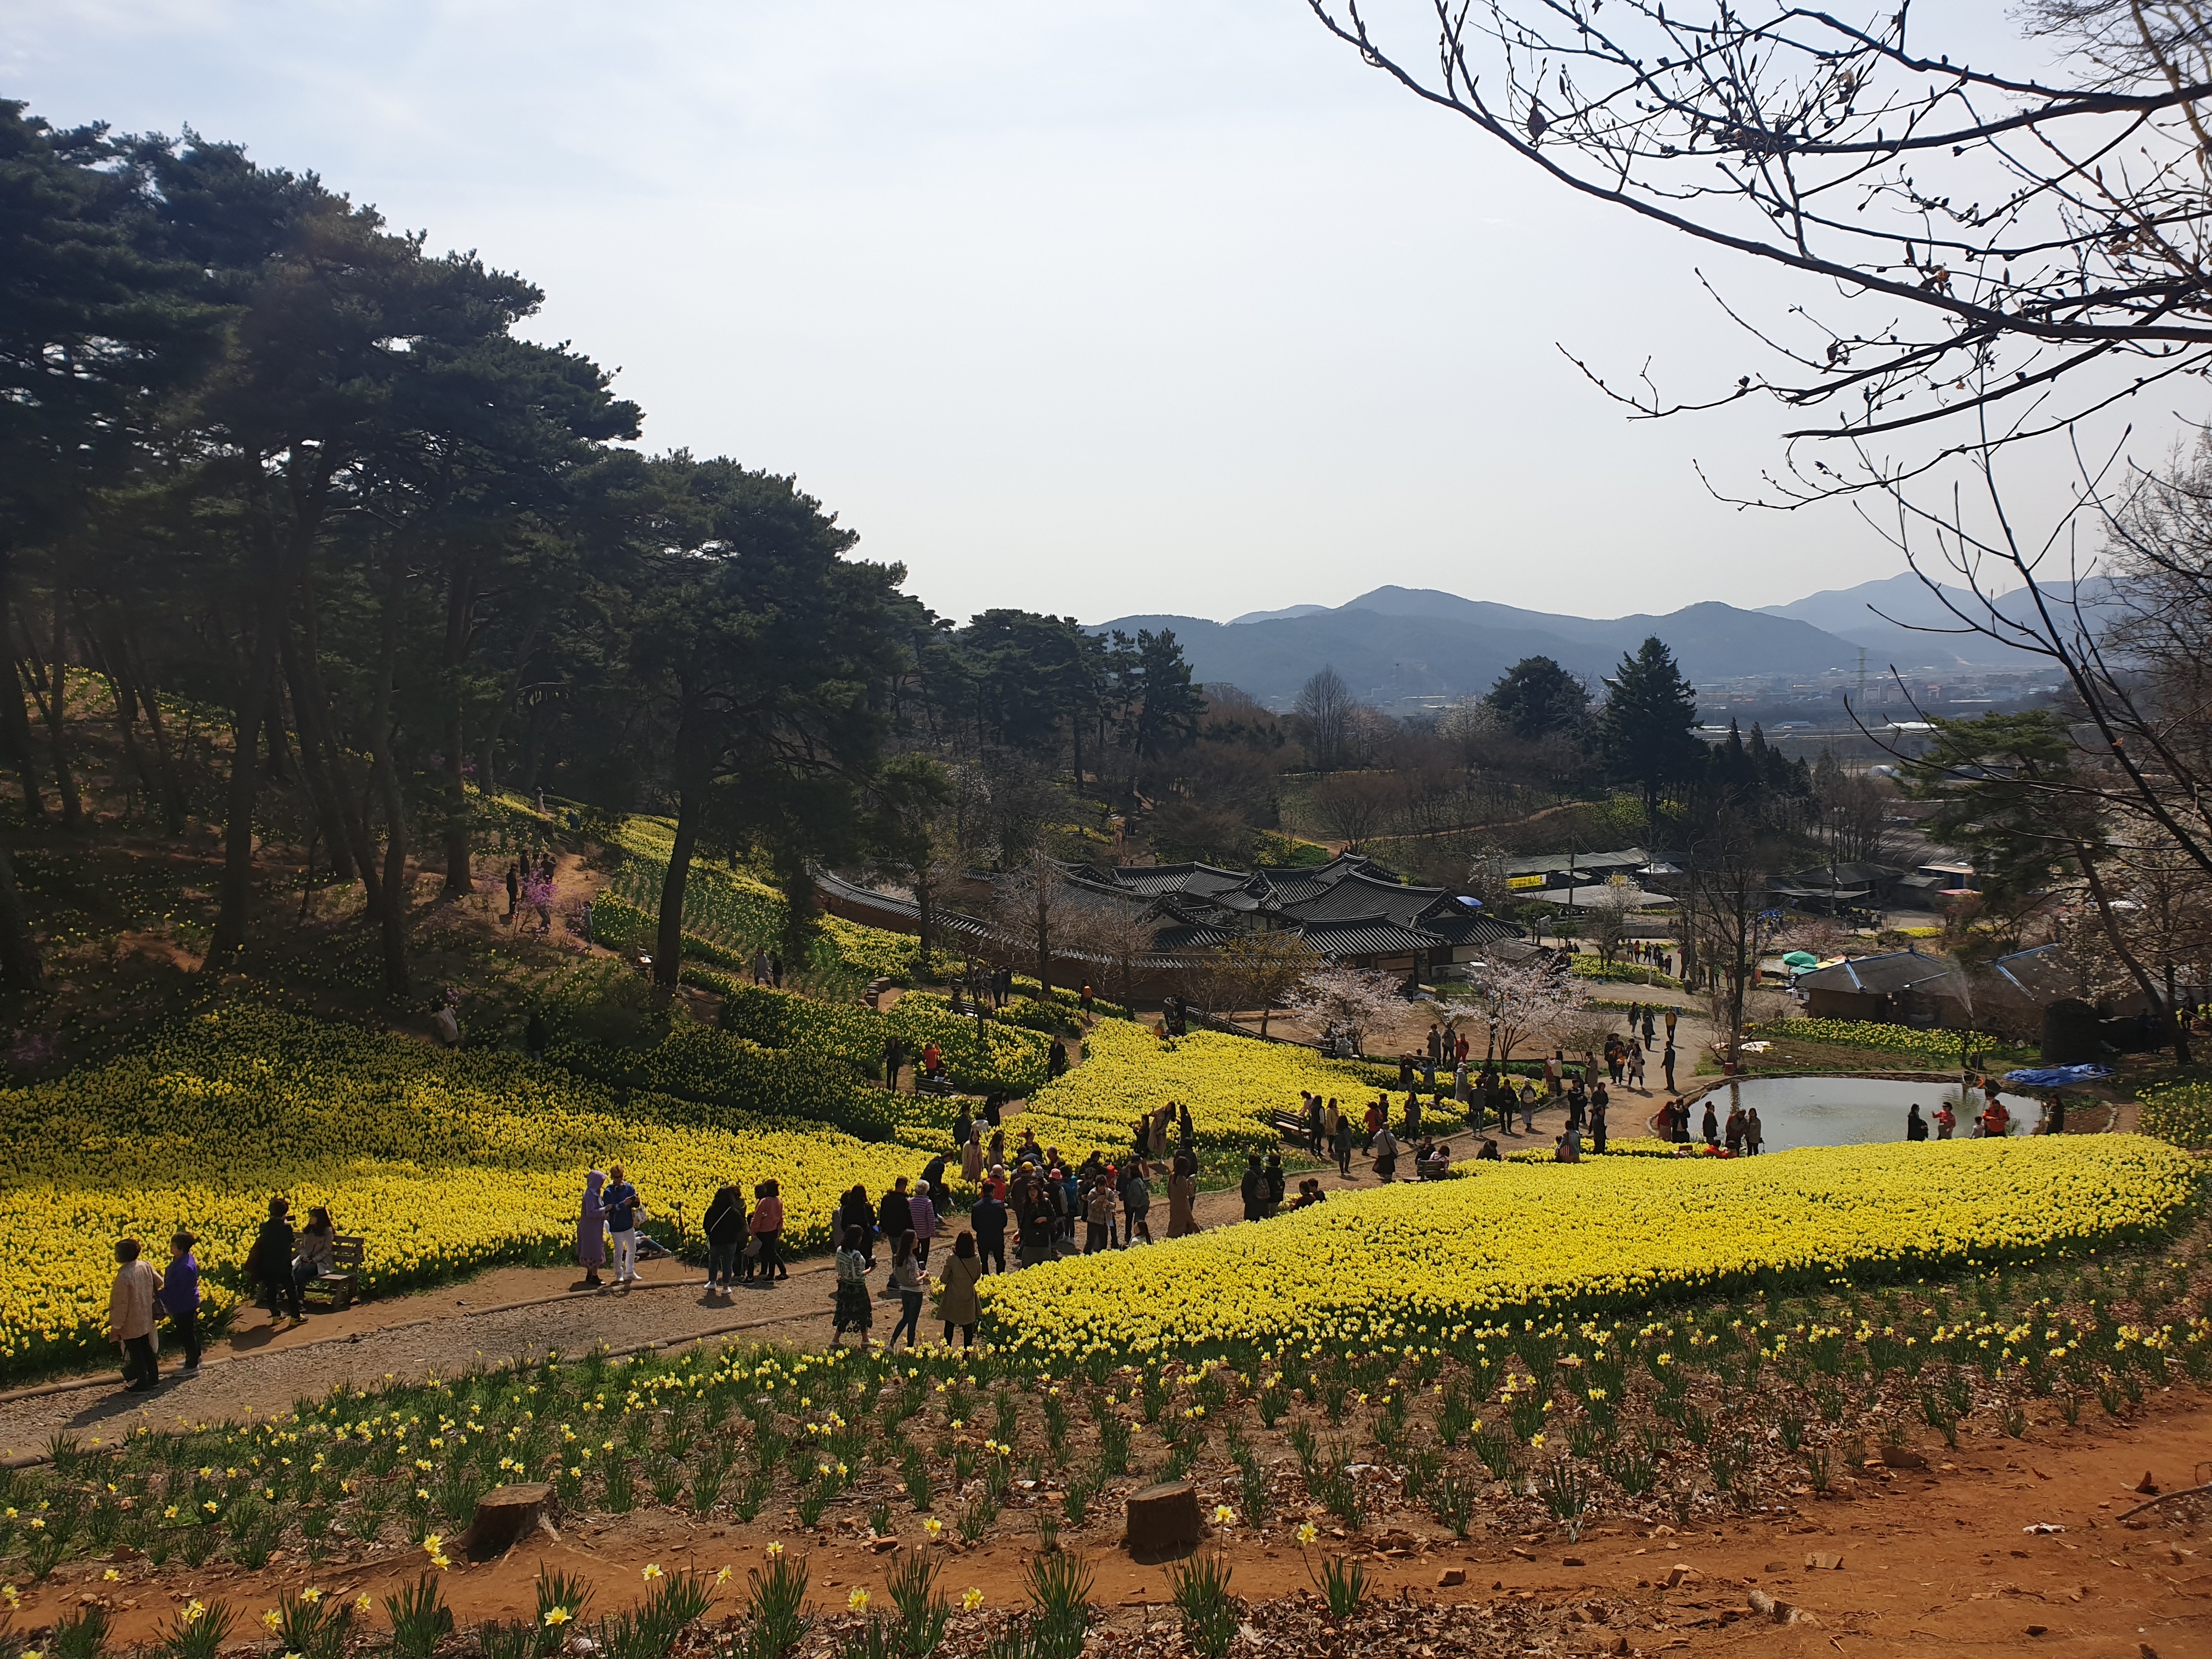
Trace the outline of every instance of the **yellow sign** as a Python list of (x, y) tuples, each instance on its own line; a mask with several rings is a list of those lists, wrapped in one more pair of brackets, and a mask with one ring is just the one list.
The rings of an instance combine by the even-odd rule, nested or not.
[(1547, 878), (1540, 874), (1508, 877), (1506, 884), (1509, 890), (1520, 890), (1541, 887), (1546, 884)]

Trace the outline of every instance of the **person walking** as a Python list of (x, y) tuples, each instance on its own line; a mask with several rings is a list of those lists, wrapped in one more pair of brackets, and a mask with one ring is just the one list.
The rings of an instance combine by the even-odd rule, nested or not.
[(980, 1182), (984, 1170), (983, 1151), (980, 1131), (971, 1126), (969, 1132), (961, 1148), (961, 1167), (963, 1182), (973, 1187)]
[(927, 1288), (927, 1279), (916, 1254), (918, 1240), (911, 1231), (899, 1240), (892, 1269), (892, 1281), (901, 1298), (902, 1316), (886, 1344), (886, 1353), (894, 1349), (902, 1331), (907, 1335), (910, 1352), (918, 1342), (918, 1323)]
[(1132, 1159), (1121, 1173), (1120, 1194), (1124, 1212), (1124, 1244), (1133, 1247), (1140, 1236), (1147, 1245), (1154, 1242), (1149, 1231), (1149, 1213), (1152, 1195), (1143, 1159)]
[[(1192, 1235), (1201, 1230), (1194, 1215), (1196, 1190), (1194, 1165), (1183, 1157), (1178, 1156), (1168, 1180), (1169, 1212), (1168, 1237), (1172, 1239)], [(1342, 1158), (1349, 1161), (1349, 1125), (1340, 1120), (1339, 1133)]]
[(732, 1293), (737, 1283), (740, 1261), (749, 1229), (746, 1205), (738, 1187), (726, 1184), (717, 1190), (703, 1217), (702, 1227), (708, 1246), (709, 1258), (705, 1287), (709, 1296), (720, 1294), (726, 1297)]
[[(1349, 1179), (1354, 1139), (1352, 1125), (1348, 1117), (1338, 1112), (1332, 1142), (1332, 1148), (1341, 1177)], [(1335, 1103), (1332, 1100), (1331, 1106), (1334, 1111)], [(1171, 1230), (1170, 1236), (1176, 1236)]]
[(916, 1182), (914, 1195), (908, 1203), (913, 1228), (917, 1242), (917, 1254), (922, 1267), (927, 1267), (931, 1247), (938, 1228), (938, 1218), (932, 1182), (926, 1177)]
[(1018, 1267), (1032, 1267), (1054, 1259), (1056, 1254), (1054, 1239), (1056, 1230), (1055, 1213), (1042, 1176), (1033, 1166), (1024, 1166), (1016, 1186), (1013, 1209), (1018, 1240), (1016, 1259)]
[(1083, 1254), (1086, 1255), (1110, 1249), (1118, 1197), (1106, 1179), (1094, 1179), (1085, 1204), (1085, 1230)]
[(1675, 1031), (1680, 1011), (1671, 1005), (1665, 1009), (1664, 1022), (1666, 1036), (1666, 1046), (1670, 1048), (1674, 1046)]
[(976, 1240), (965, 1230), (956, 1237), (951, 1255), (944, 1265), (938, 1313), (944, 1325), (943, 1341), (949, 1347), (956, 1328), (959, 1330), (963, 1349), (972, 1346), (976, 1325), (980, 1319), (980, 1297), (977, 1287), (983, 1269)]
[(1718, 1119), (1713, 1101), (1709, 1095), (1704, 1103), (1701, 1129), (1703, 1139), (1708, 1146), (1717, 1149), (1719, 1146)]
[(507, 899), (507, 921), (511, 925), (516, 919), (521, 884), (520, 861), (510, 864), (506, 872), (505, 884)]
[(598, 1288), (602, 1283), (599, 1269), (606, 1263), (605, 1212), (601, 1193), (606, 1178), (605, 1173), (594, 1168), (587, 1171), (580, 1209), (577, 1238), (578, 1264), (586, 1269), (585, 1285)]
[(1248, 1153), (1248, 1163), (1241, 1182), (1243, 1218), (1249, 1222), (1261, 1219), (1265, 1213), (1265, 1182), (1260, 1154), (1255, 1152)]
[(1399, 1147), (1398, 1140), (1386, 1122), (1378, 1131), (1373, 1141), (1374, 1170), (1379, 1180), (1386, 1183), (1394, 1182)]
[(1006, 1271), (1005, 1237), (1008, 1217), (1007, 1206), (993, 1188), (985, 1187), (970, 1211), (970, 1224), (979, 1251), (979, 1272), (995, 1267), (995, 1271), (1003, 1275)]
[(1916, 1102), (1910, 1104), (1906, 1126), (1906, 1138), (1909, 1142), (1924, 1141), (1928, 1137), (1928, 1127), (1922, 1116), (1919, 1104)]
[(1676, 1051), (1670, 1039), (1662, 1053), (1662, 1069), (1665, 1090), (1671, 1094), (1676, 1091), (1675, 1073)]
[(172, 1236), (172, 1259), (161, 1279), (160, 1302), (184, 1351), (183, 1371), (188, 1376), (199, 1370), (203, 1352), (198, 1318), (201, 1298), (199, 1267), (192, 1252), (198, 1239), (189, 1231), (180, 1230)]
[(1601, 1156), (1607, 1151), (1607, 1135), (1608, 1102), (1602, 1098), (1593, 1098), (1589, 1124), (1593, 1151)]
[(1645, 1085), (1645, 1052), (1640, 1042), (1632, 1037), (1627, 1046), (1626, 1055), (1626, 1067), (1629, 1085), (1639, 1092), (1648, 1093)]
[(871, 1267), (864, 1231), (855, 1224), (846, 1227), (835, 1261), (836, 1280), (833, 1307), (833, 1346), (848, 1329), (859, 1333), (865, 1349), (872, 1322), (872, 1303), (867, 1289), (866, 1277)]
[(1380, 1103), (1371, 1100), (1366, 1106), (1363, 1119), (1364, 1133), (1361, 1143), (1361, 1151), (1364, 1155), (1371, 1150), (1376, 1134), (1382, 1127), (1387, 1116), (1387, 1112)]
[(289, 1201), (280, 1196), (270, 1200), (268, 1218), (260, 1225), (253, 1249), (253, 1277), (262, 1286), (269, 1298), (272, 1327), (284, 1310), (296, 1326), (306, 1319), (292, 1268), (296, 1236), (289, 1220)]
[(1534, 1114), (1537, 1105), (1538, 1097), (1533, 1080), (1524, 1081), (1519, 1094), (1518, 1102), (1523, 1127), (1522, 1133), (1531, 1136), (1534, 1133)]
[(771, 1179), (761, 1183), (757, 1191), (757, 1202), (748, 1224), (752, 1243), (757, 1245), (757, 1257), (752, 1266), (764, 1282), (773, 1283), (789, 1279), (788, 1268), (781, 1257), (780, 1243), (786, 1219), (778, 1180)]
[[(915, 1229), (908, 1177), (899, 1176), (880, 1201), (877, 1224), (879, 1237), (895, 1249), (896, 1241)], [(887, 1294), (896, 1289), (895, 1280), (887, 1280), (885, 1289)]]
[(627, 1180), (623, 1165), (617, 1164), (610, 1166), (610, 1182), (604, 1196), (617, 1287), (625, 1287), (637, 1279), (636, 1224), (645, 1207), (637, 1188)]
[[(895, 1092), (898, 1091), (900, 1075), (905, 1059), (903, 1046), (896, 1036), (887, 1036), (884, 1048), (884, 1062), (886, 1089)], [(966, 1109), (963, 1103), (963, 1115)]]
[(150, 1392), (158, 1383), (158, 1364), (155, 1346), (156, 1298), (163, 1283), (161, 1273), (141, 1258), (142, 1246), (136, 1237), (126, 1237), (116, 1243), (113, 1254), (118, 1267), (112, 1284), (108, 1317), (112, 1336), (121, 1351), (121, 1372), (127, 1390), (135, 1393)]

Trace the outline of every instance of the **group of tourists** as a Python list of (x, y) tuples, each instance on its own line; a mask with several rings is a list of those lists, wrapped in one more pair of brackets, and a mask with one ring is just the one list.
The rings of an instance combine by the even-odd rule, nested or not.
[[(1985, 1101), (1982, 1110), (1972, 1118), (1971, 1138), (2005, 1138), (2012, 1133), (2014, 1119), (2003, 1101), (1996, 1079), (1985, 1074), (1972, 1081), (1972, 1087), (1979, 1089)], [(1918, 1102), (1909, 1107), (1905, 1135), (1908, 1141), (1923, 1141), (1929, 1139), (1931, 1123), (1937, 1140), (1953, 1139), (1959, 1119), (1950, 1099), (1941, 1100), (1931, 1117), (1923, 1118)], [(2046, 1104), (2042, 1115), (2030, 1133), (2038, 1134), (2064, 1133), (2063, 1100), (2055, 1100)]]
[[(1763, 1125), (1755, 1107), (1747, 1109), (1740, 1101), (1732, 1103), (1724, 1122), (1718, 1115), (1713, 1098), (1710, 1095), (1705, 1099), (1698, 1138), (1711, 1150), (1729, 1157), (1758, 1155), (1763, 1147)], [(1654, 1123), (1662, 1138), (1685, 1147), (1694, 1144), (1691, 1128), (1692, 1107), (1686, 1102), (1677, 1097), (1664, 1103), (1654, 1115)]]
[[(118, 1240), (113, 1251), (118, 1269), (111, 1285), (110, 1334), (121, 1350), (124, 1382), (131, 1392), (149, 1392), (158, 1382), (158, 1316), (167, 1315), (172, 1337), (184, 1351), (183, 1373), (198, 1373), (204, 1352), (198, 1318), (202, 1300), (200, 1267), (194, 1253), (198, 1239), (188, 1231), (179, 1230), (170, 1237), (171, 1259), (162, 1270), (144, 1259), (143, 1244), (136, 1237)], [(311, 1206), (305, 1227), (295, 1230), (289, 1199), (272, 1196), (244, 1264), (244, 1276), (270, 1316), (270, 1324), (295, 1328), (307, 1320), (304, 1297), (308, 1286), (336, 1269), (337, 1231), (327, 1206)]]

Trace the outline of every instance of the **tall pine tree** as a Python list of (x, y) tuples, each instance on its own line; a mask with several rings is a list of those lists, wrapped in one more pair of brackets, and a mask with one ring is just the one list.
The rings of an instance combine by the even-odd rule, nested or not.
[(1656, 823), (1660, 799), (1670, 787), (1694, 776), (1705, 760), (1705, 747), (1694, 734), (1697, 715), (1695, 695), (1662, 641), (1650, 635), (1633, 654), (1625, 655), (1615, 675), (1606, 680), (1607, 696), (1599, 720), (1599, 749), (1609, 775), (1636, 785), (1643, 794), (1648, 822)]

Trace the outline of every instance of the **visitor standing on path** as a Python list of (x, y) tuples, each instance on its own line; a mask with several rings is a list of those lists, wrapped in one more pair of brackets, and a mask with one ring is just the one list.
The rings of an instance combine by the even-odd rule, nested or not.
[(1248, 1154), (1248, 1164), (1241, 1182), (1243, 1219), (1249, 1222), (1263, 1218), (1265, 1212), (1265, 1182), (1260, 1154), (1255, 1152)]
[(1763, 1127), (1757, 1110), (1754, 1106), (1747, 1112), (1744, 1135), (1746, 1155), (1755, 1156), (1760, 1153), (1763, 1139)]
[(938, 1313), (944, 1325), (943, 1341), (950, 1346), (956, 1327), (960, 1331), (962, 1348), (972, 1347), (976, 1326), (980, 1319), (980, 1297), (976, 1288), (983, 1268), (975, 1237), (963, 1230), (955, 1240), (951, 1256), (945, 1261)]
[(577, 1241), (578, 1264), (586, 1269), (585, 1285), (597, 1288), (602, 1284), (599, 1270), (606, 1262), (605, 1212), (601, 1193), (606, 1178), (603, 1171), (594, 1169), (587, 1171), (580, 1209)]
[(757, 1246), (757, 1258), (748, 1267), (748, 1279), (757, 1271), (763, 1280), (770, 1284), (789, 1278), (788, 1268), (782, 1261), (780, 1249), (781, 1236), (786, 1223), (785, 1208), (780, 1194), (780, 1182), (771, 1179), (762, 1183), (757, 1190), (757, 1201), (749, 1224), (752, 1243)]
[(902, 1301), (902, 1316), (887, 1342), (885, 1352), (894, 1350), (900, 1334), (906, 1333), (910, 1352), (918, 1341), (918, 1323), (928, 1283), (916, 1255), (917, 1239), (911, 1231), (900, 1239), (892, 1269), (892, 1280)]
[(706, 1282), (707, 1293), (729, 1296), (736, 1286), (740, 1259), (749, 1229), (746, 1206), (738, 1188), (726, 1184), (717, 1190), (702, 1219), (702, 1229), (708, 1245), (709, 1258)]
[(1906, 1138), (1909, 1142), (1924, 1141), (1928, 1137), (1927, 1124), (1922, 1117), (1919, 1103), (1916, 1102), (1910, 1104), (1906, 1126)]
[[(1172, 1239), (1194, 1234), (1201, 1230), (1194, 1215), (1196, 1190), (1194, 1164), (1179, 1155), (1168, 1180), (1169, 1206), (1168, 1237)], [(1340, 1130), (1341, 1154), (1348, 1162), (1349, 1127), (1340, 1121)]]
[(199, 1267), (192, 1252), (198, 1239), (187, 1231), (178, 1231), (171, 1239), (172, 1259), (162, 1278), (160, 1301), (184, 1350), (183, 1370), (187, 1374), (198, 1372), (201, 1364), (202, 1346), (198, 1321), (201, 1298)]
[(289, 1219), (289, 1201), (280, 1196), (270, 1200), (268, 1218), (260, 1224), (253, 1250), (254, 1277), (269, 1297), (272, 1327), (286, 1309), (295, 1326), (306, 1319), (292, 1268), (296, 1237)]
[(835, 1261), (836, 1281), (833, 1310), (833, 1346), (848, 1329), (859, 1333), (865, 1348), (872, 1322), (872, 1304), (866, 1285), (866, 1275), (872, 1264), (866, 1253), (865, 1235), (859, 1226), (847, 1226)]
[(961, 1167), (963, 1180), (970, 1185), (979, 1183), (983, 1173), (983, 1151), (979, 1130), (971, 1125), (969, 1131), (961, 1147)]
[[(1350, 1120), (1340, 1113), (1336, 1116), (1336, 1125), (1332, 1141), (1332, 1147), (1341, 1177), (1348, 1179), (1354, 1139)], [(1334, 1111), (1335, 1103), (1332, 1100), (1331, 1106)], [(1170, 1237), (1176, 1236), (1171, 1229)]]
[(927, 1177), (917, 1182), (909, 1206), (913, 1231), (916, 1237), (918, 1259), (925, 1268), (927, 1265), (929, 1254), (938, 1227), (938, 1219), (932, 1182)]
[(116, 1243), (113, 1255), (119, 1267), (112, 1285), (108, 1318), (112, 1336), (121, 1351), (121, 1371), (128, 1392), (149, 1393), (158, 1384), (158, 1364), (154, 1343), (156, 1298), (162, 1284), (161, 1275), (142, 1258), (142, 1246), (136, 1237), (125, 1237)]
[(1675, 1072), (1676, 1058), (1675, 1048), (1670, 1040), (1663, 1050), (1662, 1059), (1662, 1068), (1665, 1090), (1671, 1094), (1676, 1091)]
[(1133, 1246), (1140, 1236), (1147, 1245), (1152, 1243), (1148, 1218), (1152, 1201), (1152, 1194), (1144, 1160), (1131, 1160), (1122, 1174), (1121, 1182), (1121, 1197), (1124, 1211), (1124, 1244)]
[(970, 1211), (970, 1226), (977, 1243), (981, 1269), (994, 1268), (1002, 1276), (1006, 1271), (1005, 1237), (1008, 1216), (1007, 1206), (993, 1187), (985, 1187)]
[(1394, 1182), (1398, 1152), (1398, 1141), (1386, 1123), (1377, 1133), (1373, 1140), (1374, 1161), (1373, 1168), (1379, 1180), (1386, 1183)]
[(605, 1200), (617, 1287), (624, 1287), (636, 1279), (636, 1224), (645, 1207), (637, 1188), (627, 1180), (623, 1165), (611, 1164)]

